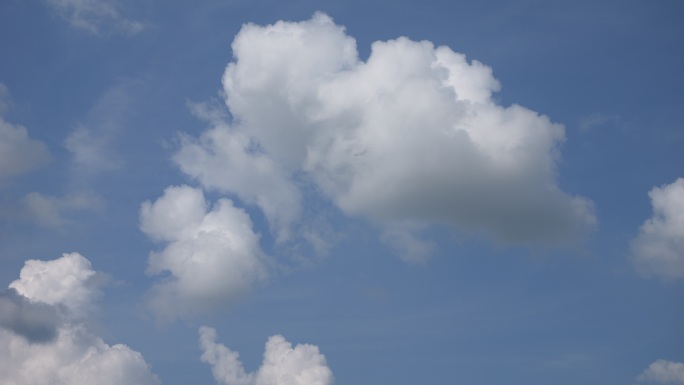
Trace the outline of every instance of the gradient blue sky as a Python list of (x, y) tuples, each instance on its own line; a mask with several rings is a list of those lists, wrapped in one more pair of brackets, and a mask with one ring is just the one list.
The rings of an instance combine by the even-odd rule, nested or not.
[[(268, 337), (279, 334), (294, 344), (316, 344), (339, 385), (479, 384), (591, 384), (684, 383), (684, 331), (684, 180), (684, 128), (680, 114), (684, 105), (684, 3), (677, 1), (313, 1), (5, 0), (0, 3), (0, 124), (0, 264), (0, 285), (11, 285), (28, 260), (54, 260), (66, 253), (81, 253), (103, 277), (92, 290), (101, 293), (93, 310), (74, 319), (109, 345), (123, 344), (140, 353), (163, 385), (231, 383), (213, 379), (210, 365), (201, 361), (197, 330), (204, 325), (217, 330), (218, 342), (239, 353), (247, 372), (258, 370)], [(446, 186), (442, 194), (407, 188), (405, 179), (388, 179), (411, 191), (405, 201), (381, 190), (369, 198), (334, 189), (347, 183), (325, 163), (272, 173), (297, 189), (302, 209), (289, 226), (274, 223), (288, 215), (290, 201), (265, 182), (200, 162), (196, 174), (181, 169), (195, 160), (178, 155), (212, 126), (246, 135), (245, 155), (261, 154), (279, 168), (291, 150), (276, 137), (297, 127), (261, 100), (307, 88), (295, 82), (280, 88), (277, 82), (254, 91), (237, 90), (226, 96), (222, 78), (227, 65), (237, 59), (230, 45), (247, 22), (264, 27), (279, 21), (306, 22), (319, 10), (355, 40), (361, 64), (369, 58), (373, 42), (404, 38), (447, 47), (489, 67), (502, 88), (486, 101), (500, 109), (518, 104), (563, 126), (564, 136), (546, 147), (528, 136), (534, 165), (550, 165), (552, 172), (522, 170), (519, 175), (567, 194), (536, 208), (537, 196), (526, 197), (527, 182), (492, 180), (493, 192), (474, 182), (474, 194), (451, 198), (468, 180), (437, 155), (438, 165), (407, 176)], [(260, 238), (245, 251), (245, 261), (258, 254), (266, 272), (261, 279), (226, 273), (206, 299), (200, 294), (170, 294), (158, 288), (175, 274), (147, 275), (150, 252), (159, 254), (177, 238), (167, 218), (145, 220), (141, 204), (159, 202), (168, 186), (181, 186), (204, 194), (208, 207), (226, 197), (239, 209), (230, 214), (237, 224), (248, 217)], [(261, 69), (275, 73), (289, 65), (316, 68), (316, 58), (329, 54), (312, 48), (308, 56), (288, 57), (288, 46), (277, 43), (269, 50), (245, 32), (245, 47), (265, 57), (276, 51), (283, 56)], [(366, 142), (389, 158), (367, 182), (371, 185), (397, 160), (426, 158), (420, 123), (403, 127), (416, 134), (416, 147)], [(0, 379), (19, 381), (20, 358), (0, 363)], [(0, 320), (2, 342), (23, 338), (16, 325)], [(562, 208), (573, 195), (591, 203), (587, 213)], [(22, 149), (8, 135), (25, 126), (31, 145)], [(154, 305), (169, 300), (187, 307), (165, 315)], [(359, 101), (351, 96), (349, 114), (385, 99)], [(259, 78), (258, 65), (244, 65), (252, 77), (236, 72), (235, 81)], [(245, 99), (244, 114), (224, 104), (232, 96)], [(545, 218), (544, 210), (567, 216), (568, 226)], [(409, 52), (398, 50), (396, 67), (412, 61)], [(338, 86), (350, 93), (376, 78), (347, 87), (342, 77)], [(334, 131), (343, 119), (337, 117), (320, 125)], [(310, 234), (320, 237), (326, 249), (317, 251)], [(659, 224), (653, 232), (641, 226), (650, 218)], [(486, 211), (511, 208), (511, 218)], [(218, 258), (236, 251), (215, 248)], [(343, 159), (356, 175), (366, 172)], [(264, 209), (263, 201), (275, 202), (273, 212)], [(434, 200), (437, 214), (421, 202)], [(279, 230), (290, 232), (288, 240), (279, 239)], [(0, 345), (0, 358), (13, 353)], [(54, 342), (38, 343), (46, 353)], [(190, 272), (188, 280), (205, 280)]]

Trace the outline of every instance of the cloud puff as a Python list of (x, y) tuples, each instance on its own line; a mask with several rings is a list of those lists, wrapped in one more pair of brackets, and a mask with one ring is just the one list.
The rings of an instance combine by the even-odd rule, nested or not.
[(141, 31), (146, 27), (145, 23), (124, 18), (119, 12), (117, 0), (46, 0), (48, 4), (54, 8), (58, 13), (74, 27), (94, 34), (109, 33), (121, 33), (129, 35), (135, 34)]
[(653, 188), (649, 193), (653, 210), (653, 216), (644, 222), (640, 228), (639, 233), (631, 242), (632, 259), (638, 271), (647, 276), (659, 276), (666, 279), (684, 278), (684, 178), (679, 178), (671, 184)]
[(61, 258), (49, 261), (35, 260), (27, 260), (20, 273), (20, 278), (12, 282), (9, 287), (26, 298), (51, 305), (63, 305), (72, 313), (82, 317), (89, 314), (92, 309), (94, 302), (99, 296), (100, 292), (99, 287), (102, 281), (98, 278), (98, 274), (92, 269), (90, 261), (78, 253), (63, 254)]
[[(76, 252), (52, 261), (31, 260), (26, 262), (19, 279), (10, 285), (11, 289), (0, 296), (0, 347), (0, 383), (19, 385), (88, 385), (92, 384), (115, 385), (155, 385), (160, 383), (140, 354), (121, 344), (110, 346), (88, 329), (80, 316), (86, 313), (84, 309), (93, 305), (92, 299), (99, 295), (93, 278), (99, 275), (92, 269), (89, 261)], [(61, 317), (48, 320), (47, 315), (59, 311)], [(14, 307), (7, 310), (7, 301)], [(16, 325), (17, 318), (22, 325)]]
[(217, 337), (215, 329), (207, 327), (201, 327), (199, 331), (200, 336), (199, 341), (203, 353), (200, 360), (211, 365), (214, 378), (220, 385), (330, 385), (334, 382), (332, 372), (327, 365), (325, 358), (319, 351), (317, 346), (305, 344), (294, 347), (280, 335), (270, 337), (265, 347), (263, 362), (260, 368), (254, 373), (246, 373), (239, 359), (239, 354), (216, 342)]
[(151, 275), (169, 272), (171, 275), (155, 285), (151, 292), (150, 303), (155, 312), (163, 318), (169, 319), (183, 314), (206, 311), (220, 304), (224, 304), (245, 292), (255, 283), (266, 277), (266, 270), (259, 244), (259, 236), (253, 232), (250, 218), (243, 210), (236, 208), (230, 200), (222, 199), (210, 208), (201, 190), (186, 186), (168, 187), (162, 196), (153, 203), (148, 201), (142, 204), (140, 215), (140, 229), (154, 240), (168, 244), (163, 251), (150, 253), (148, 271)]
[(44, 143), (43, 142), (31, 139), (28, 135), (28, 131), (25, 127), (18, 125), (14, 125), (6, 121), (2, 115), (9, 107), (10, 103), (9, 90), (0, 82), (0, 183), (5, 178), (21, 174), (29, 171), (45, 164), (50, 159), (50, 155)]
[(642, 382), (662, 384), (684, 384), (684, 363), (674, 362), (661, 359), (658, 359), (649, 366), (637, 379)]
[[(500, 87), (490, 68), (476, 61), (467, 61), (464, 55), (426, 41), (416, 42), (405, 38), (373, 43), (370, 56), (365, 62), (358, 57), (355, 40), (325, 14), (317, 13), (309, 20), (297, 23), (279, 22), (269, 26), (245, 25), (232, 43), (235, 61), (228, 65), (222, 79), (228, 108), (233, 119), (229, 124), (215, 125), (196, 140), (184, 139), (175, 159), (183, 171), (208, 187), (229, 191), (256, 203), (270, 219), (291, 218), (297, 211), (276, 215), (273, 208), (301, 199), (294, 188), (318, 191), (348, 215), (361, 216), (383, 225), (409, 222), (415, 224), (447, 223), (466, 231), (484, 231), (505, 242), (561, 243), (577, 239), (595, 224), (592, 204), (587, 199), (563, 193), (555, 182), (559, 145), (564, 141), (564, 127), (520, 105), (501, 106), (491, 97)], [(419, 254), (424, 254), (427, 247), (413, 239)], [(387, 239), (404, 242), (395, 233), (391, 232)]]

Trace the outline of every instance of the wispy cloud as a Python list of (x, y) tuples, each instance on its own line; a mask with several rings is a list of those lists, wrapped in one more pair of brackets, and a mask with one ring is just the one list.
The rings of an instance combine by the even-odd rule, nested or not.
[(71, 26), (84, 30), (93, 34), (119, 34), (132, 35), (140, 32), (146, 28), (147, 24), (144, 22), (128, 19), (120, 14), (118, 0), (46, 0), (48, 4), (56, 10), (59, 15), (69, 22)]
[(133, 105), (134, 96), (141, 85), (137, 80), (121, 80), (112, 86), (95, 102), (86, 115), (64, 141), (65, 146), (72, 153), (72, 168), (79, 177), (88, 177), (97, 175), (101, 173), (119, 169), (123, 164), (123, 158), (116, 150), (117, 139), (127, 128), (128, 118)]
[(51, 158), (49, 151), (44, 143), (30, 138), (27, 129), (23, 126), (10, 123), (5, 120), (2, 114), (6, 112), (12, 104), (9, 91), (5, 85), (0, 82), (0, 186), (4, 179), (25, 173), (46, 164)]
[(65, 217), (65, 213), (70, 213), (75, 211), (90, 210), (97, 210), (103, 208), (105, 204), (101, 197), (91, 192), (84, 192), (73, 193), (60, 197), (33, 192), (26, 195), (23, 200), (24, 205), (30, 217), (42, 226), (54, 228), (59, 228), (70, 223), (69, 217)]

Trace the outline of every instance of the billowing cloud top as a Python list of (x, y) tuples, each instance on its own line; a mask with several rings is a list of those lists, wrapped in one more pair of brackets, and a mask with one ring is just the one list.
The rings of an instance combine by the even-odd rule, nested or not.
[(20, 279), (16, 280), (10, 284), (10, 288), (14, 289), (20, 294), (32, 300), (52, 305), (64, 305), (72, 312), (78, 315), (82, 315), (88, 311), (93, 304), (93, 300), (98, 296), (97, 281), (93, 278), (97, 275), (92, 269), (89, 261), (78, 253), (63, 254), (62, 258), (50, 261), (32, 260), (27, 260), (20, 273)]
[(639, 233), (632, 241), (631, 246), (633, 261), (640, 272), (648, 276), (659, 276), (666, 279), (684, 278), (684, 178), (679, 178), (671, 184), (653, 188), (649, 193), (653, 210), (653, 216), (644, 222), (640, 228)]
[(232, 122), (215, 124), (198, 139), (185, 138), (175, 160), (183, 171), (207, 187), (233, 193), (259, 206), (276, 229), (285, 228), (298, 219), (302, 187), (321, 193), (347, 214), (364, 217), (382, 225), (448, 223), (464, 231), (485, 231), (501, 241), (557, 243), (576, 239), (596, 223), (590, 201), (563, 193), (557, 185), (555, 168), (558, 157), (558, 147), (564, 139), (564, 127), (520, 105), (501, 106), (491, 97), (500, 87), (490, 68), (444, 46), (438, 47), (427, 41), (417, 42), (404, 38), (374, 43), (368, 60), (359, 59), (354, 39), (326, 15), (318, 12), (309, 20), (297, 23), (279, 22), (269, 26), (245, 25), (232, 43), (235, 61), (229, 64), (222, 79)]
[(203, 352), (201, 359), (212, 366), (212, 372), (215, 379), (220, 385), (331, 385), (333, 381), (333, 375), (326, 362), (325, 358), (319, 351), (317, 346), (305, 344), (293, 347), (285, 338), (279, 335), (270, 337), (266, 344), (263, 362), (260, 368), (254, 373), (246, 373), (239, 359), (239, 354), (216, 342), (217, 335), (214, 329), (207, 327), (201, 327), (199, 331), (200, 335), (200, 345)]
[(141, 354), (122, 344), (109, 345), (89, 330), (82, 317), (98, 293), (93, 277), (97, 275), (86, 258), (75, 252), (51, 261), (30, 260), (26, 262), (19, 279), (10, 284), (11, 289), (0, 295), (0, 352), (0, 383), (19, 385), (88, 385), (92, 384), (115, 385), (159, 385), (159, 380), (151, 371)]

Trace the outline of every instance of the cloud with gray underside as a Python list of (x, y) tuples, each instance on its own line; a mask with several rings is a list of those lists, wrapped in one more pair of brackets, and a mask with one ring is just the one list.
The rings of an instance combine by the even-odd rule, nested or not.
[(11, 288), (0, 292), (0, 327), (11, 331), (14, 333), (23, 337), (31, 343), (43, 343), (52, 341), (56, 336), (61, 317), (58, 311), (55, 307), (45, 303), (33, 301), (20, 294), (14, 289)]

